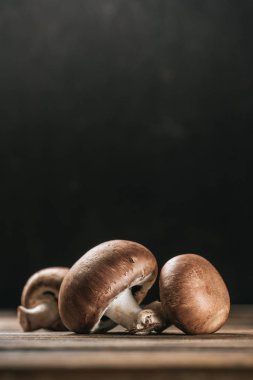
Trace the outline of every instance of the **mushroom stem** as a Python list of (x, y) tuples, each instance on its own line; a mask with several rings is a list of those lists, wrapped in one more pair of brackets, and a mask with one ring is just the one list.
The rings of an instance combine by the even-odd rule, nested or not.
[(44, 302), (32, 308), (26, 308), (23, 306), (18, 306), (18, 315), (19, 321), (24, 331), (33, 331), (40, 328), (46, 328), (44, 329), (50, 328), (53, 324), (59, 317), (57, 302)]
[(143, 313), (152, 310), (156, 315), (159, 321), (159, 323), (156, 327), (155, 325), (155, 331), (158, 333), (160, 333), (171, 325), (171, 321), (167, 318), (164, 312), (160, 301), (153, 301), (153, 302), (143, 308)]
[(153, 331), (159, 330), (158, 325), (159, 327), (161, 322), (159, 317), (155, 311), (151, 309), (143, 310), (141, 308), (135, 300), (132, 294), (130, 289), (126, 289), (116, 297), (105, 311), (105, 315), (115, 322), (126, 328), (129, 332), (143, 334), (147, 334)]

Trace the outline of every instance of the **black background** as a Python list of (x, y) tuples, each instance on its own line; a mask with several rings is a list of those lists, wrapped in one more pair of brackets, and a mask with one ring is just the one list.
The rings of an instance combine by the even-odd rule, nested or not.
[[(0, 78), (1, 226), (0, 307), (14, 307), (18, 304), (22, 287), (30, 274), (43, 267), (55, 265), (72, 265), (86, 250), (103, 241), (120, 238), (141, 242), (154, 252), (161, 266), (174, 255), (187, 252), (197, 252), (212, 261), (222, 274), (230, 290), (233, 303), (252, 303), (252, 243), (253, 179), (252, 174), (253, 68), (252, 33), (253, 1), (198, 0), (87, 0), (64, 0), (12, 1), (2, 0), (0, 4)], [(155, 287), (149, 299), (159, 295)]]

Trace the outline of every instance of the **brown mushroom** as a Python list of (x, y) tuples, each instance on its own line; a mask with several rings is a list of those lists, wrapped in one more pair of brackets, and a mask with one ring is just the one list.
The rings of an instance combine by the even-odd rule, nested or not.
[(175, 325), (185, 333), (194, 334), (206, 334), (215, 332), (225, 323), (228, 317), (230, 308), (230, 297), (226, 286), (221, 276), (211, 263), (201, 256), (194, 254), (184, 254), (175, 257), (168, 261), (161, 270), (160, 279), (160, 295), (162, 306), (167, 317)]
[(33, 274), (28, 280), (24, 287), (21, 298), (21, 306), (18, 307), (17, 311), (20, 324), (24, 331), (32, 331), (41, 328), (53, 330), (66, 330), (60, 318), (58, 308), (58, 294), (62, 281), (69, 269), (64, 267), (52, 267), (43, 269)]
[(124, 327), (129, 331), (142, 333), (146, 333), (154, 329), (158, 322), (155, 314), (152, 310), (147, 314), (142, 317), (143, 312), (139, 305), (144, 298), (157, 277), (157, 264), (154, 255), (145, 247), (137, 243), (124, 240), (115, 240), (103, 243), (95, 247), (82, 256), (74, 265), (67, 274), (62, 284), (59, 296), (59, 309), (61, 317), (64, 323), (69, 329), (78, 333), (83, 333), (96, 332), (103, 324), (102, 316), (105, 316)]

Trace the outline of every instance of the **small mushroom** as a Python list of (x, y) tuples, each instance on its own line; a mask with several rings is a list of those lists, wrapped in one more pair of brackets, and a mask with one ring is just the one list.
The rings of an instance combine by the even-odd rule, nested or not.
[(63, 281), (59, 296), (59, 309), (62, 320), (69, 330), (81, 333), (97, 332), (97, 328), (101, 329), (104, 323), (101, 317), (105, 316), (116, 323), (121, 325), (131, 332), (147, 333), (155, 329), (158, 323), (156, 314), (152, 309), (148, 313), (140, 308), (140, 304), (153, 284), (157, 276), (157, 264), (154, 255), (145, 247), (137, 243), (124, 240), (113, 240), (99, 245), (90, 250), (79, 259), (70, 270)]
[(160, 276), (160, 296), (163, 309), (168, 319), (176, 326), (184, 332), (190, 334), (206, 334), (215, 332), (225, 323), (228, 317), (230, 308), (230, 297), (226, 286), (221, 276), (211, 263), (201, 256), (194, 254), (184, 254), (175, 257), (170, 260), (163, 266)]
[(33, 274), (28, 280), (24, 287), (21, 298), (21, 306), (19, 306), (17, 310), (19, 322), (24, 331), (33, 331), (37, 329), (42, 328), (53, 330), (66, 330), (60, 318), (58, 308), (58, 294), (62, 281), (69, 269), (64, 267), (52, 267), (43, 269)]

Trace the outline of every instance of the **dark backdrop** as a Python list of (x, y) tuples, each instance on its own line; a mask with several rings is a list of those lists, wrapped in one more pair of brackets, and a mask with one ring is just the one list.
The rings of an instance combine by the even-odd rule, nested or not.
[[(43, 267), (54, 265), (71, 265), (88, 249), (101, 242), (117, 237), (142, 242), (156, 254), (160, 267), (174, 255), (187, 252), (199, 253), (213, 262), (225, 278), (233, 301), (239, 303), (252, 302), (252, 243), (253, 179), (252, 175), (253, 67), (252, 37), (253, 33), (253, 1), (197, 0), (76, 0), (2, 1), (0, 5), (0, 121), (1, 183), (0, 188), (1, 210), (1, 264), (0, 268), (1, 307), (14, 307), (18, 304), (22, 287), (30, 274)], [(158, 295), (155, 287), (150, 298)]]

